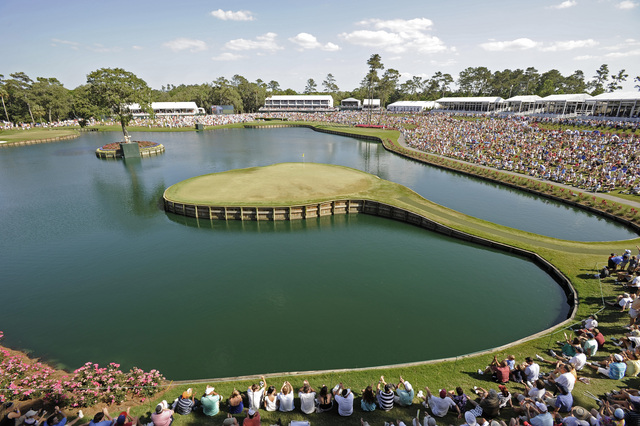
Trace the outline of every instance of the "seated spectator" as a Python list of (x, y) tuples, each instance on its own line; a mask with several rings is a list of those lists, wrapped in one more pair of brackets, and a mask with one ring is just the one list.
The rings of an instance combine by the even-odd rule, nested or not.
[(590, 331), (597, 327), (598, 325), (597, 316), (594, 314), (592, 314), (588, 316), (588, 318), (582, 321), (582, 325), (584, 330), (586, 330)]
[[(42, 422), (46, 414), (46, 411), (39, 410), (37, 411), (31, 409), (22, 415), (20, 415), (20, 411), (21, 410), (17, 409), (13, 412), (8, 415), (9, 418), (15, 418), (15, 426), (24, 425), (33, 425), (37, 426)], [(107, 409), (105, 408), (103, 412)]]
[(215, 392), (215, 388), (210, 386), (206, 386), (205, 392), (200, 401), (203, 411), (206, 416), (213, 416), (219, 414), (219, 405), (222, 400), (222, 396)]
[[(78, 417), (71, 421), (67, 421), (66, 415), (60, 410), (58, 406), (56, 406), (52, 415), (47, 418), (42, 424), (44, 426), (72, 426), (84, 417), (80, 411)], [(134, 419), (137, 420), (132, 424), (138, 424), (138, 419)]]
[(604, 302), (610, 306), (619, 307), (620, 307), (620, 312), (622, 312), (631, 307), (632, 304), (635, 298), (636, 297), (630, 297), (632, 296), (628, 293), (624, 293), (624, 294), (617, 296), (617, 298), (615, 302), (606, 301)]
[[(113, 420), (110, 416), (106, 407), (101, 411), (96, 413), (91, 421), (82, 425), (83, 426), (110, 426), (113, 424)], [(24, 424), (29, 424), (25, 422)], [(153, 423), (157, 426), (155, 422)]]
[(141, 423), (139, 422), (139, 418), (133, 417), (130, 414), (130, 407), (125, 411), (121, 412), (114, 422), (114, 425), (121, 426), (141, 426)]
[(551, 396), (551, 393), (546, 391), (546, 387), (544, 382), (542, 379), (538, 379), (533, 387), (528, 386), (525, 382), (525, 394), (514, 394), (514, 396), (518, 402), (522, 405), (525, 400), (536, 402), (534, 401), (539, 400), (545, 400), (547, 396)]
[(456, 405), (457, 405), (461, 412), (465, 412), (468, 404), (469, 398), (464, 392), (462, 388), (459, 386), (457, 386), (455, 392), (450, 390), (449, 395)]
[(594, 328), (593, 330), (594, 338), (598, 344), (598, 349), (603, 349), (605, 345), (606, 341), (606, 339), (604, 335), (600, 332), (599, 328)]
[[(394, 402), (394, 396), (393, 387), (391, 384), (387, 384), (384, 379), (384, 376), (381, 376), (379, 381), (377, 385), (377, 401), (378, 405), (381, 409), (385, 411), (389, 411), (393, 408)], [(383, 385), (384, 390), (380, 389)]]
[(228, 410), (228, 414), (239, 414), (243, 412), (244, 408), (243, 399), (241, 394), (238, 390), (234, 388), (231, 395), (227, 400)]
[(253, 385), (247, 388), (248, 409), (258, 410), (263, 404), (264, 395), (266, 387), (266, 379), (261, 375), (261, 380), (259, 384), (254, 383)]
[(361, 409), (366, 412), (370, 412), (375, 410), (376, 406), (376, 395), (374, 394), (372, 384), (363, 389), (362, 392), (361, 405)]
[(155, 426), (168, 426), (172, 423), (174, 411), (168, 408), (168, 405), (166, 401), (163, 401), (157, 405), (154, 413), (151, 414), (151, 420)]
[(197, 408), (198, 403), (193, 394), (193, 389), (189, 388), (181, 394), (172, 404), (172, 409), (176, 413), (182, 415), (187, 415)]
[(609, 377), (611, 379), (615, 380), (619, 380), (623, 378), (625, 374), (626, 370), (626, 365), (623, 357), (619, 354), (611, 354), (608, 360), (604, 361), (604, 367), (600, 367), (591, 363), (586, 364), (599, 373)]
[(567, 388), (561, 385), (556, 385), (558, 392), (555, 398), (550, 398), (547, 402), (554, 406), (554, 413), (569, 413), (573, 405), (573, 398), (572, 393), (568, 392)]
[(607, 278), (610, 276), (610, 270), (608, 266), (604, 266), (600, 272), (596, 274), (593, 275), (597, 278), (598, 278), (602, 279)]
[(269, 386), (267, 390), (267, 394), (264, 398), (264, 407), (266, 411), (276, 411), (278, 407), (277, 408), (278, 403), (277, 394), (274, 386)]
[(503, 384), (509, 382), (510, 370), (506, 360), (498, 361), (495, 355), (489, 367), (485, 370), (485, 374), (491, 374), (493, 380), (499, 383)]
[(314, 389), (310, 386), (309, 382), (305, 379), (303, 383), (303, 387), (299, 391), (299, 397), (301, 405), (301, 411), (306, 414), (310, 414), (316, 411), (315, 402), (316, 393)]
[(394, 398), (394, 402), (399, 405), (403, 407), (407, 407), (412, 405), (415, 392), (414, 391), (411, 384), (400, 376), (398, 385), (396, 387), (396, 394), (397, 394)]
[(498, 387), (500, 392), (497, 393), (499, 401), (500, 401), (499, 408), (503, 408), (507, 406), (511, 407), (512, 408), (513, 407), (512, 402), (512, 396), (510, 392), (508, 391), (507, 387), (503, 385), (499, 385)]
[(584, 338), (581, 338), (582, 342), (582, 347), (585, 354), (588, 358), (593, 358), (596, 354), (598, 349), (598, 345), (596, 340), (594, 334), (590, 332), (587, 332)]
[(531, 357), (526, 357), (525, 362), (522, 367), (523, 367), (524, 379), (530, 386), (537, 380), (538, 380), (540, 372), (540, 368), (539, 364), (535, 363)]
[(469, 403), (473, 406), (472, 410), (475, 416), (478, 417), (483, 416), (489, 419), (493, 419), (499, 415), (500, 410), (499, 406), (500, 402), (498, 395), (495, 389), (491, 389), (487, 391), (482, 390), (480, 394), (481, 397), (479, 401), (474, 401), (470, 400)]
[(551, 383), (563, 386), (569, 391), (567, 392), (572, 392), (575, 385), (576, 377), (571, 371), (575, 371), (571, 365), (562, 363), (559, 362), (557, 367), (552, 374), (551, 373), (548, 380), (550, 384)]
[(341, 382), (334, 391), (334, 396), (336, 401), (338, 405), (338, 412), (340, 416), (350, 416), (353, 412), (353, 404), (354, 396), (350, 389), (345, 389)]
[(319, 392), (318, 401), (318, 405), (317, 412), (323, 412), (330, 411), (333, 407), (333, 400), (332, 398), (333, 394), (328, 391), (328, 387), (325, 385), (323, 385)]
[[(590, 426), (591, 424), (590, 420), (592, 416), (590, 412), (584, 408), (579, 406), (575, 406), (571, 411), (570, 415), (564, 418), (560, 418), (563, 426)], [(597, 423), (596, 419), (593, 420)]]
[(462, 413), (459, 408), (454, 402), (448, 395), (446, 389), (441, 389), (438, 396), (432, 395), (429, 387), (425, 387), (426, 393), (427, 393), (425, 398), (429, 408), (430, 408), (433, 416), (438, 417), (443, 417), (447, 414), (450, 409), (455, 409), (458, 415), (458, 419), (462, 417)]
[(230, 414), (227, 414), (227, 418), (225, 418), (222, 424), (224, 426), (239, 426), (237, 419)]
[(243, 426), (260, 426), (261, 424), (260, 412), (251, 408), (247, 410), (247, 414), (245, 419), (243, 421)]
[(285, 381), (282, 386), (280, 391), (277, 396), (278, 402), (279, 411), (284, 412), (294, 411), (294, 394), (292, 385), (287, 381)]
[(542, 402), (538, 402), (534, 403), (527, 403), (525, 409), (528, 420), (529, 418), (529, 423), (533, 426), (553, 426), (553, 417), (548, 411), (546, 404)]

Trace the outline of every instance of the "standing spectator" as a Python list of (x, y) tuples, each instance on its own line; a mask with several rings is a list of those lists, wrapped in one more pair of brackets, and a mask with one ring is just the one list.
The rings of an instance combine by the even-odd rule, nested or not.
[(353, 412), (353, 402), (354, 398), (353, 394), (350, 389), (345, 389), (342, 383), (340, 383), (337, 388), (334, 392), (335, 399), (338, 405), (338, 412), (340, 416), (350, 416)]

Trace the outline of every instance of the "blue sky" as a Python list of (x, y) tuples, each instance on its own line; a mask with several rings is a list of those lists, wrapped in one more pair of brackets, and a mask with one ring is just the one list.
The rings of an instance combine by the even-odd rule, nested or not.
[(541, 73), (555, 68), (565, 76), (580, 68), (590, 80), (602, 63), (607, 64), (613, 73), (625, 68), (629, 77), (624, 89), (633, 90), (633, 77), (640, 75), (640, 0), (540, 0), (536, 1), (496, 0), (367, 0), (296, 0), (249, 1), (161, 0), (81, 0), (0, 0), (1, 75), (21, 71), (32, 77), (57, 77), (68, 89), (84, 84), (88, 73), (102, 67), (121, 67), (136, 74), (154, 88), (170, 83), (175, 85), (211, 82), (221, 76), (229, 78), (238, 73), (250, 80), (278, 81), (282, 87), (302, 91), (308, 78), (313, 78), (322, 90), (321, 83), (331, 72), (341, 90), (351, 90), (357, 87), (367, 71), (366, 61), (374, 53), (380, 54), (385, 68), (398, 69), (404, 81), (416, 75), (427, 79), (438, 71), (451, 74), (456, 79), (459, 72), (468, 67), (486, 66), (492, 71), (533, 66)]

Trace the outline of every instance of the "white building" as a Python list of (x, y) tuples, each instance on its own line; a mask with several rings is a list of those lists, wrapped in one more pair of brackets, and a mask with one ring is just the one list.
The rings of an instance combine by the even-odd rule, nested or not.
[(640, 92), (634, 91), (616, 91), (618, 92), (605, 93), (595, 96), (586, 101), (587, 107), (587, 115), (598, 117), (615, 117), (636, 119), (640, 118)]
[(440, 106), (439, 110), (450, 111), (475, 112), (494, 112), (500, 110), (503, 99), (499, 97), (443, 97), (436, 101)]
[[(199, 114), (204, 114), (205, 112), (203, 108), (198, 108), (195, 102), (152, 102), (151, 107), (155, 116), (193, 116)], [(139, 104), (130, 104), (128, 107), (134, 118), (150, 116), (148, 112), (141, 109)]]
[(502, 111), (505, 112), (521, 114), (527, 114), (534, 111), (536, 106), (536, 102), (542, 99), (539, 95), (520, 95), (519, 96), (515, 96), (505, 100), (502, 106)]
[(370, 110), (379, 110), (381, 106), (381, 100), (379, 99), (364, 99), (363, 102), (363, 109)]
[(307, 112), (333, 111), (333, 97), (329, 95), (275, 95), (270, 97), (266, 98), (264, 106), (260, 108), (260, 112), (272, 112), (284, 111)]
[(360, 100), (353, 98), (346, 98), (341, 101), (341, 103), (340, 108), (344, 110), (358, 110), (362, 109), (362, 104)]
[(387, 106), (387, 112), (409, 112), (418, 113), (422, 112), (426, 110), (430, 110), (438, 107), (438, 104), (434, 101), (397, 101)]
[(551, 95), (535, 101), (535, 114), (543, 114), (568, 116), (577, 115), (584, 115), (587, 108), (587, 101), (593, 97), (585, 93), (580, 94), (565, 94)]

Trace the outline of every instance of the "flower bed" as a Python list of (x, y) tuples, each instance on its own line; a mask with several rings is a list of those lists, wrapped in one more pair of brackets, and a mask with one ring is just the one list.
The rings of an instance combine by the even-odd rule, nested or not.
[[(157, 369), (146, 372), (136, 367), (125, 373), (119, 369), (119, 364), (111, 363), (106, 367), (101, 367), (97, 364), (89, 362), (73, 372), (73, 375), (64, 375), (48, 366), (39, 362), (34, 362), (0, 347), (0, 403), (12, 400), (44, 399), (48, 403), (59, 406), (80, 407), (92, 406), (98, 403), (119, 404), (130, 398), (138, 398), (142, 401), (158, 392), (162, 383), (165, 379)], [(0, 331), (0, 338), (4, 335)]]
[[(159, 145), (159, 143), (156, 143), (148, 141), (131, 141), (138, 143), (139, 147), (142, 149), (147, 148), (151, 148), (155, 147)], [(100, 149), (104, 151), (107, 150), (119, 150), (120, 148), (120, 144), (123, 142), (113, 142), (115, 143), (111, 143), (103, 145)]]

